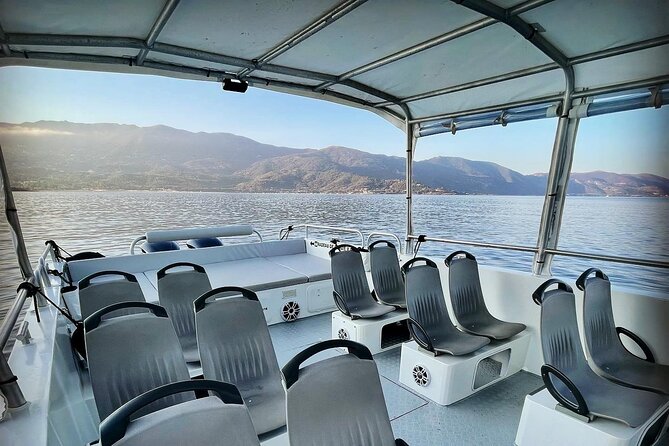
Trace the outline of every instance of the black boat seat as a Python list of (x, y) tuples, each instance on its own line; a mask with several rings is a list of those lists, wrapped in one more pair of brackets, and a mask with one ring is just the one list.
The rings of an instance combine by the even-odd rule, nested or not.
[[(576, 283), (579, 289), (584, 291), (584, 305), (583, 309), (585, 342), (590, 359), (589, 363), (594, 372), (607, 379), (623, 385), (669, 395), (669, 366), (654, 363), (654, 358), (650, 349), (638, 336), (631, 332), (615, 325), (611, 299), (611, 285), (609, 279), (600, 269), (590, 268), (579, 277)], [(619, 334), (624, 334), (636, 342), (645, 353), (646, 359), (642, 359), (629, 352), (622, 343)]]
[[(104, 308), (85, 319), (84, 328), (87, 357), (92, 389), (100, 420), (104, 420), (110, 414), (118, 408), (140, 394), (165, 384), (189, 379), (189, 373), (176, 334), (164, 308), (147, 302), (120, 302)], [(142, 409), (141, 413), (146, 413), (191, 399), (189, 395), (177, 394), (157, 401)], [(149, 313), (132, 314), (103, 320), (104, 315), (117, 309), (139, 308), (149, 310)]]
[(475, 335), (484, 336), (496, 340), (502, 340), (507, 339), (521, 332), (527, 327), (523, 324), (501, 321), (492, 316), (486, 306), (482, 291), (476, 258), (471, 253), (464, 251), (456, 251), (445, 258), (445, 263), (449, 270), (449, 292), (455, 319), (464, 331)]
[(176, 242), (172, 241), (161, 241), (159, 242), (146, 242), (141, 245), (140, 248), (143, 253), (148, 253), (159, 252), (180, 250), (179, 246)]
[[(352, 341), (339, 339), (325, 341), (311, 346), (296, 355), (282, 370), (287, 391), (286, 407), (289, 439), (291, 446), (334, 446), (345, 445), (368, 446), (389, 446), (406, 444), (401, 440), (395, 440), (391, 426), (377, 368), (369, 350), (361, 344)], [(324, 350), (344, 347), (348, 349), (348, 354), (332, 357), (301, 368), (302, 363)]]
[[(443, 293), (442, 286), (437, 265), (431, 260), (421, 257), (417, 257), (405, 263), (402, 267), (405, 276), (407, 307), (409, 315), (408, 324), (411, 335), (419, 346), (437, 355), (445, 353), (457, 356), (471, 353), (490, 343), (490, 339), (484, 337), (461, 332), (451, 322)], [(424, 265), (417, 265), (420, 261)]]
[(212, 247), (216, 247), (223, 246), (221, 240), (215, 237), (211, 237), (209, 238), (191, 239), (186, 242), (187, 247), (192, 249), (196, 249)]
[[(82, 321), (97, 311), (109, 305), (121, 302), (128, 302), (145, 301), (144, 295), (136, 277), (132, 274), (121, 271), (100, 271), (85, 277), (79, 281), (78, 286), (79, 303)], [(137, 308), (127, 308), (106, 316), (117, 316), (137, 312)]]
[[(228, 446), (260, 445), (247, 410), (237, 389), (231, 384), (207, 380), (188, 380), (165, 385), (141, 394), (123, 405), (103, 421), (100, 426), (100, 446), (188, 445), (207, 445), (224, 444)], [(167, 407), (135, 419), (130, 419), (136, 412), (157, 400), (180, 393), (194, 391), (210, 391), (213, 395)]]
[(255, 293), (247, 289), (236, 287), (221, 287), (210, 291), (197, 298), (194, 303), (197, 338), (204, 378), (232, 383), (237, 386), (250, 413), (256, 432), (260, 435), (282, 428), (285, 424), (285, 394), (282, 383), (280, 370), (262, 307)]
[(380, 317), (395, 310), (394, 307), (377, 302), (371, 295), (361, 255), (361, 249), (351, 245), (342, 244), (335, 247), (330, 250), (332, 278), (334, 290), (333, 294), (336, 305), (342, 313), (354, 319), (363, 319)]
[[(534, 302), (541, 306), (541, 316), (540, 329), (542, 350), (545, 364), (541, 368), (541, 375), (548, 391), (561, 405), (574, 412), (584, 416), (597, 416), (619, 421), (633, 427), (641, 426), (669, 399), (653, 393), (622, 386), (601, 377), (593, 372), (586, 361), (581, 345), (577, 323), (574, 293), (570, 286), (558, 279), (548, 279), (533, 294)], [(558, 285), (557, 289), (547, 290), (554, 284)]]
[(193, 301), (201, 295), (212, 289), (207, 274), (202, 266), (186, 262), (179, 262), (166, 266), (157, 272), (157, 283), (159, 302), (166, 310), (175, 330), (187, 363), (199, 362), (199, 356), (197, 344), (195, 325), (195, 317), (193, 307)]
[(384, 240), (379, 240), (369, 245), (369, 250), (371, 273), (375, 294), (379, 302), (399, 308), (406, 308), (406, 302), (403, 278), (395, 245), (388, 241)]

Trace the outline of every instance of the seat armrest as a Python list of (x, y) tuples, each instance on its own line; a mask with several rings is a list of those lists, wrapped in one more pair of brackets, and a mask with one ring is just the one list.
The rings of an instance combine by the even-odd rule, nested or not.
[(622, 327), (616, 327), (616, 331), (619, 337), (621, 334), (626, 336), (631, 339), (640, 347), (644, 354), (645, 358), (641, 358), (651, 363), (655, 363), (655, 359), (653, 354), (648, 345), (637, 335), (631, 331)]
[(333, 297), (336, 305), (339, 310), (344, 314), (350, 317), (351, 317), (351, 314), (347, 306), (345, 301), (341, 295), (336, 291), (333, 290)]
[[(586, 416), (589, 414), (589, 410), (585, 401), (581, 393), (573, 382), (563, 373), (552, 365), (544, 364), (541, 368), (541, 376), (548, 391), (561, 405), (580, 415)], [(564, 397), (555, 387), (549, 375), (552, 375), (559, 379), (569, 390), (576, 400), (576, 404)]]
[(395, 441), (395, 445), (398, 446), (408, 446), (408, 445), (404, 440), (400, 439), (396, 439)]
[[(434, 347), (429, 336), (422, 326), (416, 321), (410, 318), (407, 319), (409, 331), (412, 337), (420, 347), (435, 353)], [(416, 329), (420, 334), (420, 336), (417, 336)]]

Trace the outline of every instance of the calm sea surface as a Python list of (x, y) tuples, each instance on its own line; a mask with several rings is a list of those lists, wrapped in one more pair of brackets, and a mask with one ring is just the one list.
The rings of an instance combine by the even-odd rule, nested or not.
[[(164, 192), (17, 192), (15, 198), (29, 251), (33, 263), (44, 249), (44, 240), (53, 239), (72, 253), (84, 250), (97, 250), (107, 255), (124, 254), (134, 238), (151, 229), (247, 223), (253, 225), (268, 240), (277, 239), (280, 227), (307, 222), (356, 228), (367, 234), (372, 231), (390, 231), (403, 238), (405, 197), (397, 195), (251, 194)], [(564, 249), (631, 257), (669, 260), (669, 200), (652, 198), (568, 197), (560, 240), (560, 248)], [(543, 197), (461, 196), (416, 196), (414, 208), (415, 233), (468, 240), (533, 246), (536, 242)], [(597, 266), (605, 270), (615, 284), (669, 294), (669, 285), (666, 270), (559, 257), (553, 262), (553, 275), (573, 279), (587, 267)], [(0, 296), (10, 297), (20, 280), (6, 224), (3, 217), (0, 226)], [(528, 254), (487, 249), (461, 247), (475, 253), (481, 264), (494, 265), (521, 271), (530, 271), (532, 256)], [(444, 256), (460, 247), (437, 243), (424, 243), (420, 254)]]

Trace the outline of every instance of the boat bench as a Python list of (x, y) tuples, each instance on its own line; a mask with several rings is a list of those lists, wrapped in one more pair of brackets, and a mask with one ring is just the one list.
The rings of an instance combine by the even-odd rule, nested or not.
[[(148, 302), (158, 302), (157, 271), (165, 266), (177, 262), (190, 262), (203, 266), (213, 287), (236, 286), (247, 288), (258, 293), (259, 300), (263, 305), (268, 324), (293, 320), (298, 317), (324, 313), (333, 309), (330, 260), (308, 253), (305, 239), (249, 243), (191, 250), (180, 250), (138, 255), (129, 255), (70, 262), (68, 266), (72, 279), (76, 282), (88, 275), (102, 270), (121, 270), (135, 275)], [(67, 300), (74, 312), (78, 311), (78, 299), (73, 297)]]
[(402, 344), (399, 381), (409, 389), (441, 405), (449, 405), (461, 400), (521, 370), (524, 364), (531, 335), (525, 331), (509, 339), (502, 341), (494, 341), (470, 354), (458, 356), (444, 354), (436, 356), (432, 353), (423, 349), (414, 341)]
[[(587, 417), (578, 415), (560, 405), (550, 394), (546, 388), (526, 396), (515, 440), (515, 444), (520, 446), (533, 445), (557, 446), (572, 443), (576, 440), (581, 444), (592, 446), (636, 446), (640, 444), (663, 444), (651, 442), (660, 433), (667, 418), (666, 414), (669, 409), (669, 402), (658, 408), (654, 415), (641, 425), (636, 427), (631, 427), (621, 422), (600, 417), (591, 420)], [(624, 404), (624, 400), (619, 403)]]
[(362, 344), (368, 348), (373, 355), (380, 353), (393, 348), (399, 347), (402, 343), (410, 340), (410, 336), (407, 324), (408, 313), (404, 310), (396, 310), (382, 316), (371, 319), (352, 319), (339, 311), (332, 312), (331, 335), (333, 339), (351, 340)]

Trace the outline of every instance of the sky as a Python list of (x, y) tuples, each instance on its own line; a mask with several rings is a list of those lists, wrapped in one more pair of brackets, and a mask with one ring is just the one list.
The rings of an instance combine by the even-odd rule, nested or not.
[[(263, 143), (298, 148), (321, 148), (329, 146), (344, 146), (381, 154), (404, 156), (404, 133), (374, 113), (337, 104), (254, 88), (243, 94), (224, 92), (218, 83), (175, 79), (157, 76), (106, 73), (22, 67), (0, 68), (0, 122), (18, 123), (50, 120), (86, 123), (117, 123), (143, 126), (164, 125), (196, 132), (226, 132), (248, 137)], [(584, 119), (580, 124), (572, 171), (577, 172), (603, 170), (621, 173), (653, 173), (669, 178), (669, 142), (666, 137), (669, 126), (669, 106), (658, 110), (646, 109)], [(525, 174), (548, 171), (557, 119), (545, 119), (536, 121), (461, 131), (454, 135), (446, 134), (420, 138), (416, 151), (416, 160), (440, 156), (458, 156), (475, 160), (492, 161)]]

